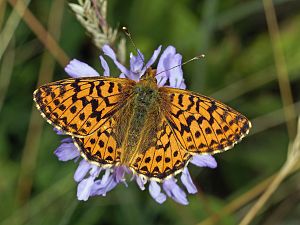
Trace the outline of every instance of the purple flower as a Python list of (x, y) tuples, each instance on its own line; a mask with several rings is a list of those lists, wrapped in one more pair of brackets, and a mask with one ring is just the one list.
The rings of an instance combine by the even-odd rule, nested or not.
[[(182, 187), (179, 186), (175, 177), (171, 176), (163, 180), (161, 184), (153, 179), (148, 179), (135, 173), (134, 175), (131, 170), (125, 166), (101, 167), (93, 164), (82, 158), (74, 175), (74, 180), (78, 183), (77, 194), (78, 199), (86, 201), (90, 196), (104, 196), (119, 184), (123, 184), (127, 186), (125, 174), (131, 174), (131, 180), (135, 180), (141, 190), (145, 190), (147, 185), (151, 197), (157, 202), (161, 204), (169, 197), (178, 203), (188, 205), (187, 195)], [(156, 79), (159, 86), (169, 86), (175, 88), (185, 89), (186, 87), (183, 77), (183, 73), (180, 65), (182, 57), (173, 46), (168, 46), (161, 55), (158, 62)], [(161, 46), (156, 49), (148, 62), (144, 63), (144, 55), (139, 50), (138, 55), (130, 54), (130, 69), (128, 69), (118, 61), (115, 53), (108, 45), (104, 45), (102, 49), (105, 55), (112, 59), (114, 63), (121, 72), (120, 77), (127, 78), (138, 81), (148, 68), (155, 62), (159, 55), (161, 50)], [(99, 76), (98, 72), (88, 65), (73, 58), (64, 70), (72, 77), (78, 78), (82, 77)], [(80, 154), (73, 142), (71, 138), (64, 138), (59, 146), (55, 151), (55, 155), (62, 161), (74, 160), (76, 161), (80, 158)], [(193, 164), (200, 167), (206, 167), (215, 168), (217, 164), (214, 158), (210, 155), (194, 155), (190, 161)], [(182, 170), (181, 178), (181, 182), (186, 190), (190, 194), (195, 194), (197, 189), (193, 182), (187, 167)], [(99, 56), (103, 71), (104, 76), (109, 76), (110, 70), (106, 61), (103, 56)], [(56, 130), (59, 135), (63, 135), (63, 133)]]

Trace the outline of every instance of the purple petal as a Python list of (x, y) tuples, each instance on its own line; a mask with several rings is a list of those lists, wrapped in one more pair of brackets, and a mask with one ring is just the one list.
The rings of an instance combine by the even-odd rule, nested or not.
[(159, 46), (154, 52), (152, 56), (148, 62), (147, 62), (145, 66), (145, 70), (147, 69), (155, 62), (157, 58), (160, 53), (161, 49), (162, 46)]
[(126, 75), (123, 73), (122, 72), (119, 76), (119, 78), (126, 78)]
[[(161, 56), (160, 57), (157, 67), (157, 73), (160, 73), (168, 69), (169, 69), (169, 58), (174, 56), (176, 53), (176, 49), (172, 46), (168, 46), (163, 52)], [(164, 74), (163, 72), (162, 74)]]
[(110, 76), (110, 70), (108, 65), (105, 59), (101, 56), (100, 55), (100, 60), (102, 67), (104, 70), (104, 71), (103, 75), (106, 76)]
[(77, 182), (79, 182), (86, 176), (90, 169), (92, 169), (92, 165), (87, 161), (84, 159), (83, 158), (80, 162), (78, 167), (74, 174), (74, 180)]
[(125, 172), (127, 172), (126, 166), (119, 166), (115, 167), (114, 173), (116, 181), (116, 182), (120, 183), (118, 182), (124, 182), (125, 180)]
[(76, 147), (73, 143), (72, 138), (70, 142), (70, 138), (67, 138), (62, 140), (62, 144), (56, 149), (54, 153), (58, 158), (61, 161), (65, 161), (72, 160), (80, 156), (80, 153)]
[(190, 194), (194, 194), (197, 193), (197, 189), (193, 182), (189, 172), (187, 168), (188, 167), (185, 167), (182, 173), (181, 178), (182, 183), (184, 184), (187, 190)]
[(169, 68), (173, 68), (166, 73), (169, 74), (169, 78), (170, 86), (174, 88), (179, 88), (181, 84), (183, 81), (183, 72), (180, 65), (181, 65), (182, 57), (180, 54), (176, 54), (172, 57), (170, 57), (169, 62)]
[(113, 50), (109, 45), (104, 45), (102, 48), (103, 51), (105, 55), (106, 55), (111, 58), (114, 62), (115, 64), (121, 72), (128, 76), (130, 73), (130, 71), (124, 66), (119, 62), (118, 61), (116, 55)]
[(73, 143), (73, 139), (68, 137), (69, 138), (65, 138), (61, 140), (61, 143)]
[(167, 195), (172, 198), (172, 199), (178, 203), (182, 204), (183, 205), (187, 205), (188, 203), (185, 192), (177, 185), (175, 179), (173, 178), (169, 178), (163, 182), (163, 188)]
[(147, 183), (147, 179), (143, 179), (145, 178), (138, 176), (140, 175), (135, 174), (133, 177), (134, 180), (135, 178), (136, 182), (141, 190), (145, 190), (145, 186), (143, 186)]
[(87, 178), (82, 180), (78, 185), (77, 192), (77, 196), (78, 200), (82, 200), (84, 201), (88, 200), (89, 197), (91, 193), (92, 188), (94, 184), (94, 177), (91, 176)]
[(114, 187), (115, 188), (118, 183), (113, 179), (113, 175), (110, 175), (105, 181), (104, 183), (102, 178), (102, 180), (97, 180), (94, 184), (91, 191), (91, 196), (99, 195), (106, 196), (107, 192), (111, 191)]
[(159, 184), (158, 185), (156, 181), (152, 181), (151, 179), (149, 186), (149, 192), (153, 199), (159, 203), (160, 204), (162, 204), (166, 199), (166, 195), (162, 193), (161, 192), (161, 188)]
[(65, 72), (70, 76), (74, 78), (86, 77), (90, 77), (99, 76), (98, 72), (91, 67), (87, 64), (76, 59), (74, 59), (69, 62), (69, 63), (65, 68)]
[(158, 75), (156, 77), (159, 85), (161, 86), (165, 85), (166, 81), (166, 79), (169, 79), (170, 87), (176, 88), (185, 87), (182, 85), (183, 79), (183, 73), (180, 65), (181, 65), (182, 56), (180, 54), (176, 54), (176, 49), (172, 46), (168, 46), (162, 54), (158, 63), (157, 69), (157, 73)]
[(178, 88), (181, 89), (186, 89), (186, 85), (184, 81), (184, 79), (182, 79), (181, 83)]
[(134, 73), (138, 73), (138, 74), (142, 71), (144, 63), (144, 57), (142, 53), (138, 50), (139, 54), (136, 55), (138, 56), (134, 56), (131, 52), (130, 57), (130, 71)]
[(55, 134), (62, 135), (66, 135), (64, 131), (63, 133), (63, 131), (59, 129), (54, 127), (53, 130), (57, 133)]
[(95, 178), (98, 177), (98, 176), (102, 169), (103, 168), (96, 165), (91, 165), (91, 168), (89, 173), (90, 175), (91, 176)]
[(105, 171), (104, 175), (102, 177), (101, 183), (104, 184), (108, 182), (108, 180), (111, 176), (111, 169), (109, 168), (108, 167)]
[(194, 155), (191, 161), (190, 162), (197, 166), (202, 167), (206, 167), (215, 168), (217, 167), (217, 163), (214, 157), (210, 155)]
[(160, 87), (164, 86), (166, 83), (168, 79), (167, 75), (165, 74), (167, 73), (163, 73), (156, 75), (157, 85)]

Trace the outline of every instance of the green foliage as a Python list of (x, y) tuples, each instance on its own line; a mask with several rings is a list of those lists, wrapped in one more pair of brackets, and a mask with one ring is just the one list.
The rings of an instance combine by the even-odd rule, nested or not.
[[(276, 172), (285, 161), (289, 141), (282, 113), (276, 118), (266, 116), (264, 124), (253, 124), (253, 130), (262, 126), (262, 130), (251, 134), (229, 152), (216, 156), (219, 165), (216, 170), (192, 168), (192, 176), (199, 190), (199, 194), (189, 196), (190, 203), (187, 207), (179, 205), (170, 200), (162, 205), (156, 204), (146, 191), (141, 192), (132, 181), (127, 188), (121, 185), (104, 197), (96, 197), (84, 202), (78, 202), (76, 198), (76, 184), (72, 177), (77, 164), (59, 162), (53, 154), (61, 139), (45, 121), (37, 139), (27, 140), (38, 151), (29, 161), (33, 166), (32, 177), (32, 188), (25, 202), (20, 201), (21, 197), (16, 194), (23, 190), (19, 185), (19, 178), (22, 173), (21, 161), (26, 157), (23, 153), (30, 122), (32, 106), (32, 94), (37, 83), (43, 53), (47, 51), (38, 41), (28, 26), (21, 22), (0, 62), (1, 67), (7, 66), (2, 63), (9, 52), (14, 51), (15, 58), (12, 74), (0, 74), (0, 84), (6, 76), (10, 76), (10, 82), (4, 87), (0, 85), (0, 94), (4, 96), (4, 102), (0, 102), (0, 173), (0, 224), (57, 224), (61, 225), (102, 224), (146, 224), (197, 224), (215, 213), (221, 215), (219, 224), (236, 224), (245, 213), (249, 204), (239, 206), (233, 213), (221, 212), (234, 198), (250, 190), (256, 184)], [(273, 53), (262, 4), (260, 0), (228, 0), (224, 1), (208, 0), (203, 1), (187, 0), (150, 1), (142, 0), (117, 1), (113, 0), (108, 2), (107, 19), (113, 28), (127, 25), (137, 46), (148, 58), (159, 45), (174, 45), (186, 60), (204, 52), (207, 58), (184, 66), (184, 74), (189, 89), (207, 95), (213, 95), (254, 120), (282, 108), (282, 101), (278, 86)], [(300, 69), (300, 30), (299, 1), (279, 0), (274, 1), (278, 15), (282, 42), (295, 103), (299, 101)], [(98, 56), (101, 52), (93, 43), (66, 3), (64, 11), (59, 45), (70, 57), (79, 59), (92, 65), (101, 72)], [(278, 218), (278, 223), (295, 225), (300, 213), (299, 203), (292, 200), (300, 194), (295, 177), (290, 177), (288, 181), (283, 183), (279, 193), (275, 192), (271, 204), (266, 206), (254, 224), (267, 224), (273, 217)], [(51, 5), (53, 1), (32, 1), (29, 8), (41, 23), (46, 26)], [(66, 78), (63, 68), (55, 64), (54, 80)], [(7, 5), (2, 29), (12, 9)], [(128, 42), (127, 52), (135, 51)], [(112, 69), (114, 76), (118, 76), (118, 70)], [(289, 211), (281, 210), (283, 206), (289, 207)], [(272, 122), (275, 126), (267, 127), (268, 122)], [(33, 120), (42, 120), (38, 116)]]

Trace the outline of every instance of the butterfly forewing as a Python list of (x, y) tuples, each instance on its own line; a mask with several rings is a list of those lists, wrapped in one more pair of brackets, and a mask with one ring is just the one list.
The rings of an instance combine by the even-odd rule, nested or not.
[(178, 89), (162, 87), (160, 91), (163, 101), (162, 108), (166, 108), (163, 112), (177, 139), (180, 143), (182, 147), (192, 153), (208, 153), (212, 154), (227, 150), (244, 137), (248, 132), (251, 126), (250, 122), (246, 117), (220, 102), (212, 98), (187, 91)]
[(102, 126), (119, 110), (126, 104), (126, 100), (132, 96), (132, 88), (135, 84), (134, 81), (127, 79), (100, 77), (90, 77), (92, 78), (68, 79), (55, 82), (42, 86), (34, 92), (34, 99), (42, 115), (46, 118), (48, 122), (52, 124), (64, 132), (71, 135), (80, 137), (92, 134)]

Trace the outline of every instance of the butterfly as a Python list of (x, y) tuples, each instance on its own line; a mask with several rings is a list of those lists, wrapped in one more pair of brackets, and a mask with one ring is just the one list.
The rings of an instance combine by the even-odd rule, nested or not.
[(125, 78), (101, 77), (71, 78), (46, 84), (37, 89), (33, 94), (36, 105), (42, 116), (51, 124), (66, 134), (71, 135), (82, 156), (87, 160), (102, 167), (125, 165), (135, 172), (142, 176), (160, 181), (169, 176), (181, 172), (194, 154), (213, 154), (225, 151), (231, 148), (247, 134), (251, 126), (250, 121), (243, 115), (221, 102), (209, 97), (185, 90), (168, 87), (159, 87), (155, 78), (156, 70), (149, 68), (138, 82)]

